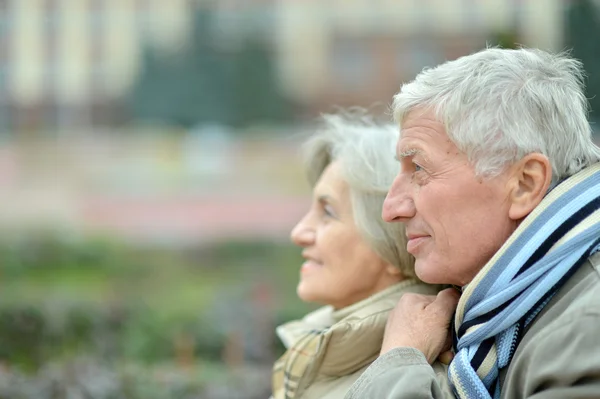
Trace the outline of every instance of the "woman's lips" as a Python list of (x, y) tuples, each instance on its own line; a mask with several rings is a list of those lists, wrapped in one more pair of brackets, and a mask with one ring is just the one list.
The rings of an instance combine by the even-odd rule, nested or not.
[(302, 264), (301, 269), (301, 273), (304, 273), (309, 272), (313, 270), (322, 268), (323, 266), (322, 264), (313, 260), (307, 260)]

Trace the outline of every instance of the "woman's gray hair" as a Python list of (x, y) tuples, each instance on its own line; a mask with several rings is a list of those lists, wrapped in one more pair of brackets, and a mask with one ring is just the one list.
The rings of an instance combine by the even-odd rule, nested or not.
[(406, 238), (403, 223), (385, 223), (381, 217), (383, 202), (400, 166), (394, 158), (395, 146), (399, 136), (398, 128), (391, 124), (378, 124), (363, 112), (353, 112), (323, 115), (324, 127), (316, 132), (304, 145), (304, 159), (309, 181), (313, 187), (327, 166), (335, 160), (340, 166), (342, 177), (348, 184), (355, 223), (359, 232), (381, 258), (400, 269), (406, 277), (414, 277), (414, 259), (406, 250)]
[(569, 57), (567, 53), (553, 54), (541, 50), (520, 48), (516, 50), (490, 48), (423, 71), (411, 82), (402, 86), (401, 90), (394, 98), (393, 108), (395, 119), (401, 125), (408, 112), (418, 107), (430, 108), (436, 112), (438, 120), (444, 124), (449, 137), (462, 152), (466, 153), (479, 175), (496, 176), (508, 165), (533, 152), (541, 153), (547, 156), (553, 168), (553, 183), (572, 175), (589, 165), (600, 160), (600, 150), (592, 141), (591, 128), (587, 118), (588, 104), (584, 94), (584, 73), (581, 62)]

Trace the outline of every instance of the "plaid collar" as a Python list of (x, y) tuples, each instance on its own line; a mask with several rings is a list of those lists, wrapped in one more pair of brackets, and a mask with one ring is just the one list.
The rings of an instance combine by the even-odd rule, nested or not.
[(424, 285), (411, 278), (388, 288), (360, 302), (336, 311), (329, 305), (308, 314), (303, 319), (286, 323), (276, 329), (278, 335), (288, 350), (275, 364), (273, 370), (273, 395), (275, 399), (300, 397), (303, 391), (319, 376), (334, 378), (354, 373), (374, 361), (378, 354), (389, 311), (393, 308), (403, 293), (413, 291), (415, 287)]

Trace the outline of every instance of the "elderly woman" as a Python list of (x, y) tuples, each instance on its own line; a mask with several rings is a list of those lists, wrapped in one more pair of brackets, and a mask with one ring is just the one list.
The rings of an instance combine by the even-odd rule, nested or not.
[(413, 259), (406, 251), (405, 231), (402, 225), (384, 223), (381, 218), (382, 204), (397, 170), (393, 155), (398, 133), (394, 126), (377, 126), (368, 118), (329, 115), (324, 117), (325, 126), (306, 143), (306, 167), (313, 190), (312, 203), (308, 211), (291, 232), (293, 242), (303, 248), (302, 255), (305, 260), (301, 267), (297, 293), (302, 300), (327, 305), (298, 320), (277, 327), (277, 333), (288, 350), (275, 364), (273, 372), (273, 398), (343, 398), (352, 384), (379, 354), (388, 313), (404, 293), (436, 294), (438, 287), (419, 282), (414, 276)]

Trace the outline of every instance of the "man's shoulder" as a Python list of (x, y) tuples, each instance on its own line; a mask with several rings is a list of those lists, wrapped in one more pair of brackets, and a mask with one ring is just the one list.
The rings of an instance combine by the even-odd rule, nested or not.
[(533, 333), (538, 332), (549, 326), (555, 327), (563, 323), (568, 323), (579, 317), (583, 317), (591, 312), (600, 314), (600, 251), (587, 259), (563, 286), (534, 322), (531, 327), (529, 332)]
[[(588, 318), (590, 314), (597, 314), (600, 322), (600, 253), (596, 253), (586, 260), (573, 275), (566, 282), (528, 328), (525, 333), (515, 356), (530, 342), (535, 343), (549, 332), (557, 330), (569, 325), (574, 325), (579, 319)], [(583, 330), (579, 333), (588, 333)]]
[[(575, 326), (578, 320), (587, 319), (594, 314), (600, 324), (600, 253), (596, 253), (586, 260), (573, 275), (566, 282), (528, 328), (525, 333), (515, 355), (516, 356), (530, 343), (534, 344), (551, 332), (570, 326)], [(586, 331), (578, 330), (579, 334), (598, 333), (594, 331)]]
[[(563, 286), (526, 331), (517, 349), (509, 367), (499, 372), (502, 385), (503, 397), (526, 397), (524, 390), (549, 381), (562, 381), (568, 372), (572, 374), (574, 379), (587, 378), (585, 364), (595, 364), (598, 353), (590, 342), (596, 342), (597, 332), (600, 328), (600, 252), (589, 258)], [(556, 348), (562, 348), (557, 353)]]
[(556, 301), (550, 304), (552, 307), (562, 304), (565, 308), (562, 312), (564, 317), (572, 317), (579, 313), (596, 312), (600, 314), (600, 252), (597, 252), (588, 259), (572, 277), (568, 280), (563, 288), (556, 295)]

